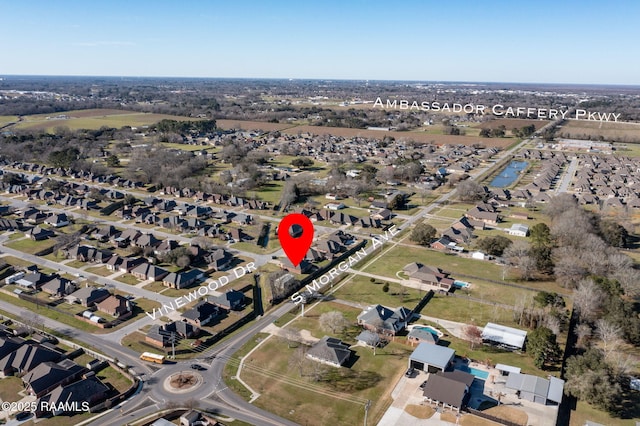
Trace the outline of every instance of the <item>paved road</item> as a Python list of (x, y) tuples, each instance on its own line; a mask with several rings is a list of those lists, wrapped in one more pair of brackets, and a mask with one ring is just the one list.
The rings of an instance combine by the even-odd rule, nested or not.
[(570, 163), (562, 177), (561, 181), (557, 188), (556, 192), (559, 193), (567, 192), (569, 186), (571, 181), (574, 176), (578, 166), (578, 161), (577, 157), (573, 157)]
[[(123, 419), (127, 422), (142, 418), (156, 411), (168, 401), (181, 402), (197, 400), (201, 408), (210, 408), (218, 410), (221, 414), (231, 416), (250, 423), (264, 425), (281, 425), (294, 426), (294, 423), (253, 406), (237, 395), (223, 384), (222, 377), (224, 366), (236, 351), (266, 326), (295, 307), (293, 303), (287, 302), (273, 312), (259, 319), (229, 339), (222, 345), (216, 345), (202, 355), (202, 362), (207, 357), (215, 356), (209, 364), (207, 370), (200, 373), (204, 381), (203, 385), (185, 393), (175, 394), (167, 391), (162, 384), (166, 378), (177, 371), (183, 370), (191, 364), (192, 360), (164, 366), (156, 371), (138, 359), (137, 353), (113, 343), (111, 339), (79, 331), (47, 318), (43, 318), (45, 326), (87, 343), (101, 350), (109, 356), (116, 357), (132, 366), (137, 373), (142, 375), (146, 383), (141, 391), (130, 398), (123, 406), (109, 412), (90, 424), (97, 425), (122, 425)], [(109, 284), (140, 297), (144, 297), (166, 303), (170, 298), (83, 271), (84, 275), (101, 284)], [(77, 273), (76, 269), (40, 258), (5, 248), (6, 253), (55, 269), (70, 273)], [(450, 191), (428, 206), (421, 207), (417, 213), (408, 218), (404, 226), (409, 226), (421, 219), (454, 195), (456, 191)], [(0, 300), (0, 308), (19, 316), (22, 309)], [(255, 259), (257, 265), (268, 263), (270, 256), (247, 253), (246, 255)], [(191, 241), (187, 238), (154, 230), (157, 235), (173, 238), (179, 241)], [(136, 226), (105, 220), (98, 222), (127, 228)], [(491, 164), (474, 172), (473, 176), (478, 176), (495, 165)], [(82, 215), (68, 210), (51, 208), (52, 211), (61, 211), (76, 217)], [(510, 155), (527, 142), (526, 140), (502, 155)], [(151, 401), (156, 404), (147, 405), (144, 401)], [(143, 319), (135, 323), (137, 329)], [(12, 203), (21, 201), (9, 198)]]

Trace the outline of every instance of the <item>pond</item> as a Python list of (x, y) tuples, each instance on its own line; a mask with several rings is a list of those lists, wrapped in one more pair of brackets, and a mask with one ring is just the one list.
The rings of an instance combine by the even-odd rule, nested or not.
[(488, 186), (499, 188), (503, 188), (509, 186), (514, 182), (515, 182), (519, 175), (527, 166), (529, 162), (523, 161), (512, 161), (502, 170), (498, 174), (492, 181)]

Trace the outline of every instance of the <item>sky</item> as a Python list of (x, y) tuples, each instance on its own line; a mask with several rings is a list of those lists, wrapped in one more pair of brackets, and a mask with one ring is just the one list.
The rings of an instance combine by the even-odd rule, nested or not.
[(0, 0), (0, 75), (64, 75), (327, 79), (606, 84), (640, 85), (640, 24), (640, 2), (607, 0), (521, 1), (433, 0), (383, 1), (349, 0), (299, 1), (199, 0), (82, 0)]

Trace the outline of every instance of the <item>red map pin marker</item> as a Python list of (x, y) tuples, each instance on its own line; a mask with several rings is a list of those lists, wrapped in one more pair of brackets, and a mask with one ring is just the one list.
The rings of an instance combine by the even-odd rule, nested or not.
[[(278, 237), (281, 245), (285, 253), (294, 266), (299, 265), (304, 258), (312, 243), (314, 234), (314, 229), (313, 224), (304, 214), (295, 213), (285, 216), (281, 221), (278, 228)], [(301, 235), (292, 236), (290, 232), (290, 228), (295, 225), (299, 226), (303, 230)]]

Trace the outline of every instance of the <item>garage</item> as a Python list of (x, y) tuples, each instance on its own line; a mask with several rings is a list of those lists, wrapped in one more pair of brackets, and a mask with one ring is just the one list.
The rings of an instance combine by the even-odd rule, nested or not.
[(440, 371), (445, 371), (450, 365), (456, 352), (452, 349), (434, 344), (421, 342), (409, 357), (409, 367), (413, 367), (418, 370), (432, 373), (436, 373)]

